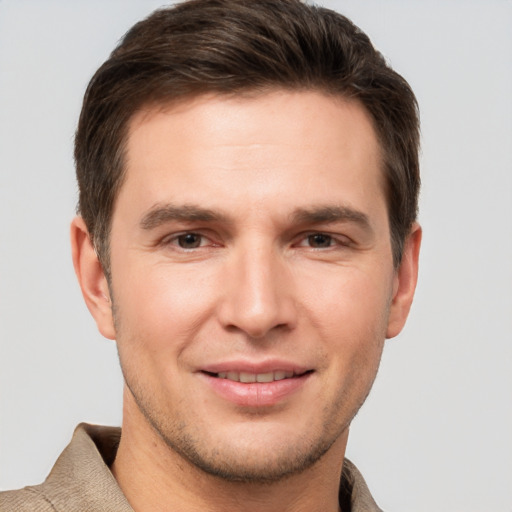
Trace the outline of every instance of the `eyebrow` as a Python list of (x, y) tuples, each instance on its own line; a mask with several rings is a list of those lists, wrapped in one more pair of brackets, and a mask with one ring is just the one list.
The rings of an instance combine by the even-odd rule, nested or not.
[(292, 218), (294, 222), (304, 224), (316, 224), (342, 222), (353, 222), (369, 232), (373, 231), (371, 224), (367, 215), (361, 211), (345, 206), (319, 206), (310, 208), (300, 208), (294, 211)]
[(141, 220), (140, 225), (144, 230), (150, 230), (171, 221), (193, 222), (196, 221), (204, 222), (227, 221), (226, 217), (221, 213), (195, 205), (180, 205), (166, 204), (164, 205), (157, 205), (153, 207), (145, 214)]
[[(145, 230), (150, 230), (155, 228), (168, 222), (176, 221), (187, 222), (228, 222), (228, 218), (222, 213), (196, 205), (191, 204), (187, 205), (162, 204), (157, 204), (150, 209), (142, 218), (140, 224), (141, 228)], [(299, 208), (294, 211), (291, 216), (292, 222), (298, 224), (314, 224), (344, 222), (352, 222), (357, 224), (369, 232), (373, 231), (368, 216), (362, 212), (346, 206), (318, 206), (309, 208)]]

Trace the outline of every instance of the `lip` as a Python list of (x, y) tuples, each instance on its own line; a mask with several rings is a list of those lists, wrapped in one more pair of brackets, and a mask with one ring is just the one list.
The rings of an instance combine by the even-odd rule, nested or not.
[(208, 373), (217, 373), (234, 371), (239, 372), (255, 373), (256, 374), (273, 372), (278, 371), (292, 372), (298, 376), (312, 369), (307, 367), (287, 361), (274, 359), (258, 362), (253, 362), (244, 360), (232, 361), (228, 361), (212, 364), (199, 368), (200, 371)]
[[(313, 374), (313, 370), (308, 368), (285, 361), (272, 360), (263, 362), (233, 361), (214, 364), (203, 367), (198, 371), (199, 375), (216, 395), (238, 406), (252, 408), (275, 406), (282, 402), (300, 390)], [(293, 377), (267, 382), (257, 382), (245, 383), (218, 377), (214, 374), (231, 372), (261, 374), (279, 371), (293, 373)]]

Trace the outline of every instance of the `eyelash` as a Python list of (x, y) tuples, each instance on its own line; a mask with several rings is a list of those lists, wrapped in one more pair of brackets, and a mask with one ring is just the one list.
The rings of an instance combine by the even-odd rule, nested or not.
[[(319, 231), (302, 234), (298, 242), (293, 244), (296, 247), (306, 247), (314, 250), (331, 249), (334, 247), (349, 247), (352, 241), (345, 236), (339, 235), (338, 236)], [(177, 249), (185, 251), (192, 251), (196, 249), (207, 247), (215, 247), (221, 245), (211, 241), (210, 238), (203, 234), (193, 231), (187, 231), (164, 238), (161, 243), (168, 246), (173, 246)], [(199, 237), (199, 245), (192, 247), (185, 247), (179, 242), (184, 240), (187, 237)], [(312, 239), (315, 237), (324, 237), (329, 245), (316, 247), (312, 245)], [(203, 243), (208, 240), (211, 243)]]
[[(189, 251), (203, 247), (205, 247), (204, 241), (209, 240), (209, 238), (202, 234), (197, 232), (191, 231), (179, 233), (168, 237), (166, 237), (162, 240), (162, 244), (169, 246), (174, 246), (178, 249)], [(184, 247), (179, 243), (186, 237), (190, 237), (192, 236), (200, 238), (198, 247)], [(218, 245), (212, 242), (211, 244), (208, 244), (208, 246), (214, 246)]]
[[(331, 249), (337, 247), (349, 247), (352, 241), (345, 236), (341, 235), (333, 235), (329, 233), (319, 231), (306, 234), (302, 236), (299, 243), (297, 244), (299, 247), (304, 246), (314, 250)], [(329, 243), (327, 246), (323, 246), (315, 247), (311, 245), (313, 237), (323, 237), (327, 239)], [(307, 242), (309, 245), (302, 245), (302, 242)]]

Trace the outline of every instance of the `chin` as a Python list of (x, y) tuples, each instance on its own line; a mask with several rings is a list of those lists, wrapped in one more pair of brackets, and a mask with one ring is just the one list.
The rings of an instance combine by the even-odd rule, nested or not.
[[(337, 438), (328, 441), (323, 438), (314, 444), (301, 439), (293, 443), (289, 438), (286, 445), (277, 446), (267, 443), (264, 436), (260, 439), (223, 446), (219, 443), (211, 445), (205, 442), (200, 442), (187, 436), (173, 436), (172, 440), (168, 435), (159, 434), (167, 446), (194, 467), (207, 474), (231, 482), (260, 484), (273, 483), (301, 473), (315, 465), (325, 455)], [(213, 450), (210, 446), (216, 446)]]

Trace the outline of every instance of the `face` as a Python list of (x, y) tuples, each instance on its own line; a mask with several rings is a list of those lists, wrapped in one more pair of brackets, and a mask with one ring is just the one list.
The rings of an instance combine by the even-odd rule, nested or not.
[(149, 424), (172, 451), (205, 471), (233, 480), (256, 481), (279, 478), (306, 469), (346, 438), (347, 427), (369, 391), (377, 371), (385, 337), (400, 329), (406, 317), (399, 313), (400, 275), (393, 267), (379, 146), (368, 115), (359, 104), (310, 92), (274, 92), (252, 98), (203, 97), (164, 109), (151, 109), (137, 113), (131, 122), (127, 148), (126, 177), (114, 207), (111, 236), (112, 301), (115, 319), (97, 321), (104, 335), (116, 337), (132, 415)]

